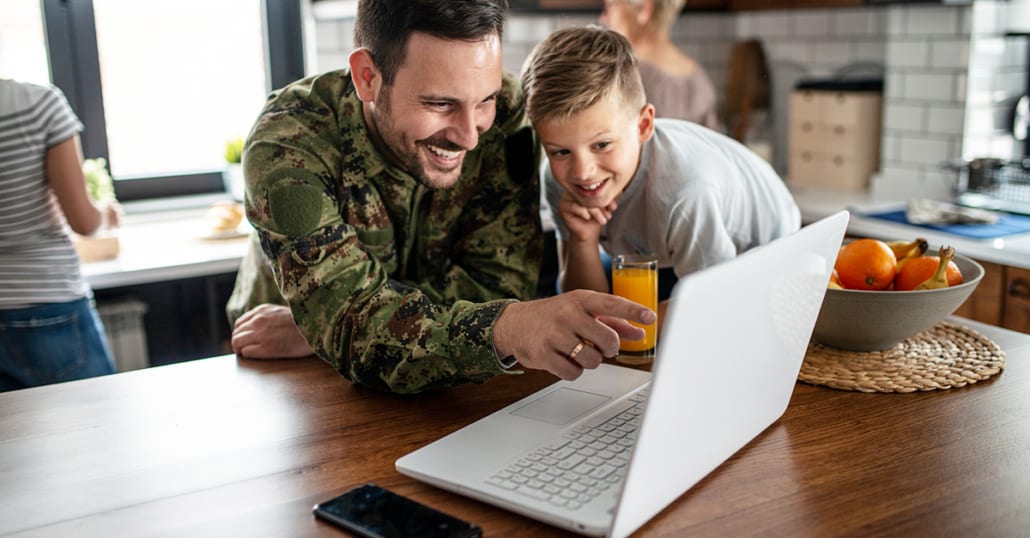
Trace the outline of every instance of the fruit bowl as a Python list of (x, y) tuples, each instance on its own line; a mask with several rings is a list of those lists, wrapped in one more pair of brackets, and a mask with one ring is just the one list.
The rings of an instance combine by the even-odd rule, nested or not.
[(961, 255), (955, 255), (953, 260), (963, 275), (963, 283), (952, 287), (927, 290), (901, 291), (870, 291), (829, 288), (826, 293), (813, 334), (813, 341), (834, 348), (853, 351), (878, 351), (890, 348), (909, 337), (931, 328), (954, 312), (969, 297), (984, 275), (984, 268), (973, 260)]

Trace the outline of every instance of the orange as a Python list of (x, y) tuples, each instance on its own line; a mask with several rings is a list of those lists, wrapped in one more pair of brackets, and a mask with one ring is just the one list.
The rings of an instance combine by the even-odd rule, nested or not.
[(839, 251), (835, 266), (839, 279), (845, 288), (857, 290), (883, 290), (889, 287), (893, 282), (897, 272), (897, 261), (893, 252), (885, 242), (879, 240), (866, 238), (857, 240), (844, 245)]
[[(900, 291), (913, 290), (917, 286), (930, 278), (935, 274), (940, 263), (940, 258), (936, 256), (925, 255), (908, 260), (897, 273), (894, 283), (894, 289)], [(949, 287), (963, 283), (963, 277), (957, 265), (953, 261), (948, 264), (946, 272), (946, 277)]]

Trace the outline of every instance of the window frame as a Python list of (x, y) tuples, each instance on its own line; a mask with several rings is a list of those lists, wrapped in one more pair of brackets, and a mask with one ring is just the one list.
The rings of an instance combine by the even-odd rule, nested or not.
[[(80, 136), (84, 154), (88, 157), (109, 159), (109, 153), (93, 4), (93, 0), (41, 0), (44, 29), (52, 83), (64, 92), (72, 108), (85, 125)], [(305, 0), (261, 0), (266, 69), (266, 93), (305, 76), (302, 4)], [(204, 172), (139, 178), (114, 182), (116, 197), (122, 202), (225, 192), (222, 169)]]

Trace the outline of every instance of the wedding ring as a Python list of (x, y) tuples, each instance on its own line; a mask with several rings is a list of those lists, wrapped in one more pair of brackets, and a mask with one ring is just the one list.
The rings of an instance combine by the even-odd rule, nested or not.
[(574, 360), (575, 358), (585, 345), (585, 341), (581, 340), (572, 350), (566, 357), (570, 360)]

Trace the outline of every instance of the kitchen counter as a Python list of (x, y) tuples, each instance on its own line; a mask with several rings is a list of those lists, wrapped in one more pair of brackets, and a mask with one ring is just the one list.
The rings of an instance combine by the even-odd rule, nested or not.
[(890, 222), (882, 219), (862, 217), (862, 213), (904, 208), (904, 200), (877, 197), (868, 193), (858, 193), (796, 187), (790, 189), (801, 210), (803, 222), (808, 223), (844, 209), (850, 210), (852, 215), (847, 234), (854, 236), (871, 237), (889, 240), (925, 238), (933, 245), (949, 244), (955, 247), (958, 253), (983, 261), (1030, 270), (1030, 233), (1012, 235), (1001, 238), (981, 240), (963, 237), (926, 228)]
[(127, 215), (118, 231), (120, 253), (113, 259), (82, 264), (82, 274), (94, 290), (111, 288), (235, 272), (247, 248), (249, 227), (245, 220), (240, 229), (241, 234), (226, 238), (213, 238), (207, 230), (202, 219), (205, 208)]
[[(248, 240), (245, 235), (233, 238), (217, 239), (206, 237), (202, 209), (195, 209), (128, 215), (123, 226), (118, 232), (120, 240), (120, 253), (116, 259), (83, 264), (83, 274), (94, 290), (235, 272), (247, 248)], [(975, 259), (1030, 270), (1030, 233), (989, 240), (976, 240), (923, 228), (863, 217), (861, 213), (903, 206), (904, 200), (877, 197), (868, 193), (856, 193), (795, 187), (791, 190), (801, 210), (803, 221), (808, 223), (843, 209), (852, 210), (852, 217), (848, 230), (849, 235), (875, 237), (885, 239), (909, 239), (918, 236), (924, 237), (932, 244), (951, 244), (961, 253)], [(248, 231), (245, 223), (241, 229)]]

